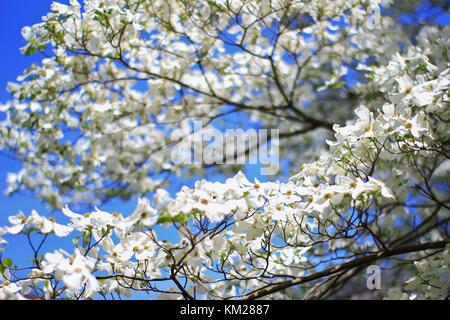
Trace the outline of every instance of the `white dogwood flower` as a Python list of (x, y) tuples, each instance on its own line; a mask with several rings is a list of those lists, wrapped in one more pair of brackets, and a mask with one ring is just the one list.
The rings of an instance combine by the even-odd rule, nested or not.
[(61, 250), (46, 254), (42, 263), (44, 273), (54, 273), (56, 279), (64, 282), (64, 284), (67, 288), (67, 294), (71, 296), (79, 293), (83, 288), (84, 290), (83, 296), (87, 298), (91, 297), (98, 291), (99, 287), (98, 281), (92, 274), (96, 264), (96, 260), (90, 257), (85, 256), (77, 249), (75, 249), (74, 254), (70, 256), (66, 251)]
[(46, 234), (54, 232), (58, 237), (64, 237), (72, 232), (73, 228), (57, 223), (54, 218), (47, 218), (38, 214), (37, 211), (33, 210), (30, 218), (34, 227), (38, 229), (41, 233)]
[(31, 221), (29, 217), (26, 217), (24, 213), (21, 210), (17, 215), (8, 217), (8, 221), (13, 225), (5, 228), (8, 233), (13, 234), (17, 234), (21, 232), (22, 232), (25, 227), (25, 226), (29, 225)]
[(130, 220), (134, 221), (138, 221), (142, 223), (144, 226), (149, 227), (153, 226), (157, 221), (158, 216), (158, 212), (150, 206), (150, 203), (148, 199), (144, 198), (140, 198), (138, 201), (138, 204), (132, 215), (130, 216)]

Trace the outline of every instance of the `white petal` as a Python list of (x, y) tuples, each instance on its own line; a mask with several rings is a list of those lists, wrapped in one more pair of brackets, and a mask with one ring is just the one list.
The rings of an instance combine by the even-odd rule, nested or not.
[(79, 273), (74, 273), (70, 274), (64, 275), (62, 279), (64, 283), (68, 288), (77, 289), (81, 289), (82, 285), (82, 275)]
[(400, 92), (404, 92), (407, 88), (412, 87), (412, 82), (409, 76), (405, 74), (401, 77), (396, 78), (397, 83), (398, 81), (399, 86), (399, 90)]
[(73, 229), (73, 228), (56, 223), (54, 223), (53, 228), (56, 236), (60, 237), (64, 237), (71, 233)]
[(10, 227), (6, 227), (6, 229), (8, 232), (8, 233), (12, 234), (16, 234), (20, 233), (23, 229), (24, 228), (24, 224), (17, 224), (17, 225)]
[(40, 227), (40, 232), (45, 234), (53, 231), (53, 222), (49, 220), (46, 218), (43, 219), (43, 224), (41, 228)]
[(394, 194), (392, 192), (389, 188), (385, 187), (382, 187), (381, 190), (381, 195), (386, 198), (395, 198)]
[(75, 213), (69, 209), (67, 205), (62, 209), (63, 214), (69, 217), (70, 218), (79, 219), (77, 218), (82, 218), (83, 216), (79, 214)]
[(361, 120), (365, 121), (369, 121), (370, 119), (370, 112), (368, 108), (366, 106), (362, 105), (355, 110), (355, 113)]

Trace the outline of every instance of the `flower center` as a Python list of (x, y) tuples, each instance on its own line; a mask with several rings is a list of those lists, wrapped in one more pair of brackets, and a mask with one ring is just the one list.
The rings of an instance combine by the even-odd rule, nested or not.
[(142, 252), (141, 248), (138, 246), (133, 247), (133, 252), (138, 253)]
[(147, 211), (146, 213), (145, 211), (140, 213), (140, 217), (144, 219), (148, 217)]

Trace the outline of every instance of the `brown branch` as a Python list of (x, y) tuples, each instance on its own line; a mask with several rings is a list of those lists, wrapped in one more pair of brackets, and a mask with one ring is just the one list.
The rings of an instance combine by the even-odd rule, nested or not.
[(445, 247), (450, 241), (450, 240), (445, 240), (441, 241), (395, 248), (388, 251), (381, 251), (377, 253), (371, 254), (355, 260), (347, 262), (331, 268), (306, 276), (289, 280), (260, 289), (243, 297), (242, 300), (250, 300), (257, 299), (288, 288), (294, 286), (314, 280), (329, 276), (338, 272), (371, 263), (377, 260), (397, 255), (431, 249), (437, 249)]

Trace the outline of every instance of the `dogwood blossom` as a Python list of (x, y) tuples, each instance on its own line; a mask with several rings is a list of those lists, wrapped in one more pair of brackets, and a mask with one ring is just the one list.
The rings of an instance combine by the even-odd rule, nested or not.
[(66, 292), (69, 297), (74, 297), (83, 289), (82, 295), (85, 297), (89, 297), (98, 291), (99, 287), (97, 279), (91, 274), (96, 264), (96, 259), (82, 255), (80, 251), (77, 248), (71, 257), (67, 252), (60, 250), (53, 253), (47, 253), (42, 264), (42, 271), (45, 273), (54, 273), (57, 280), (63, 281), (66, 287)]
[(12, 300), (21, 299), (22, 297), (19, 293), (21, 289), (17, 284), (9, 282), (8, 280), (4, 280), (0, 285), (0, 300)]
[[(412, 42), (388, 15), (380, 17), (380, 30), (375, 31), (365, 24), (374, 6), (388, 6), (391, 1), (270, 1), (198, 1), (195, 5), (181, 0), (147, 3), (135, 1), (84, 1), (83, 10), (76, 0), (67, 5), (55, 4), (42, 23), (24, 30), (26, 54), (52, 47), (52, 55), (30, 68), (10, 88), (16, 99), (1, 109), (8, 113), (0, 128), (2, 149), (12, 150), (25, 158), (21, 172), (9, 175), (9, 192), (29, 188), (71, 220), (66, 225), (32, 212), (28, 217), (20, 211), (0, 233), (8, 238), (27, 237), (33, 257), (25, 268), (16, 267), (6, 255), (11, 245), (0, 255), (1, 274), (0, 299), (25, 298), (31, 290), (46, 299), (84, 299), (131, 296), (134, 291), (147, 292), (154, 297), (194, 299), (281, 299), (293, 294), (286, 289), (297, 285), (303, 298), (346, 297), (345, 283), (359, 283), (360, 272), (367, 264), (388, 262), (390, 269), (403, 271), (385, 280), (387, 289), (380, 296), (398, 299), (446, 298), (448, 294), (448, 265), (450, 204), (448, 199), (450, 112), (449, 28), (423, 27)], [(230, 174), (224, 182), (200, 180), (171, 195), (166, 188), (165, 174), (187, 174), (184, 167), (172, 161), (169, 150), (177, 143), (168, 139), (174, 132), (188, 137), (194, 133), (188, 120), (200, 118), (206, 130), (214, 130), (214, 120), (226, 120), (221, 113), (238, 112), (244, 122), (278, 128), (284, 140), (281, 152), (292, 169), (290, 179), (249, 179), (236, 166), (212, 168)], [(84, 215), (71, 210), (73, 202), (99, 203), (110, 198), (140, 196), (154, 190), (152, 197), (139, 199), (132, 213), (107, 212), (99, 205)], [(73, 249), (43, 253), (48, 234), (63, 237), (72, 236)], [(343, 78), (353, 68), (361, 73), (353, 87), (346, 84)], [(67, 142), (68, 127), (80, 133), (80, 138)], [(197, 165), (189, 174), (204, 173), (203, 166)], [(20, 274), (24, 269), (32, 271), (27, 275)]]
[(1, 237), (1, 236), (7, 233), (7, 232), (6, 228), (2, 228), (4, 227), (0, 228), (0, 245), (8, 244), (6, 243), (8, 242)]
[(27, 217), (22, 213), (24, 212), (20, 212), (15, 216), (9, 216), (9, 222), (13, 225), (6, 227), (6, 231), (11, 234), (17, 234), (23, 232), (25, 227), (30, 227), (34, 228), (38, 230), (44, 234), (53, 233), (60, 237), (64, 237), (68, 235), (73, 229), (72, 228), (58, 223), (52, 218), (48, 218), (41, 216), (34, 210), (32, 210), (31, 216)]

